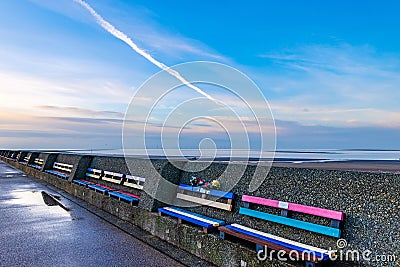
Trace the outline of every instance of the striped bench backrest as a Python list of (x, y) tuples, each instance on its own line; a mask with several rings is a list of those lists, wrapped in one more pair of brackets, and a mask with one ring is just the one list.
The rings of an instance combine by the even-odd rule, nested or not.
[(64, 163), (56, 162), (55, 162), (53, 166), (54, 171), (55, 170), (58, 170), (65, 173), (71, 173), (72, 169), (73, 169), (73, 165)]
[(120, 173), (103, 170), (98, 169), (88, 168), (86, 173), (86, 177), (102, 180), (113, 183), (118, 184), (129, 187), (134, 188), (139, 190), (143, 190), (144, 182), (145, 182), (145, 178), (139, 177), (137, 176), (127, 175)]
[[(330, 236), (340, 238), (341, 234), (341, 227), (344, 220), (344, 214), (343, 212), (326, 209), (315, 207), (292, 203), (269, 199), (258, 197), (243, 195), (242, 200), (244, 207), (240, 207), (239, 214), (245, 215), (293, 227)], [(322, 225), (304, 221), (290, 218), (289, 212), (296, 212), (324, 218), (331, 220), (330, 226)], [(260, 205), (281, 209), (281, 216), (259, 211), (252, 208), (255, 205)]]
[(120, 173), (117, 173), (108, 171), (104, 171), (103, 173), (102, 180), (103, 180), (114, 183), (119, 184), (123, 181), (123, 177), (124, 175)]
[[(234, 194), (230, 192), (226, 192), (212, 189), (208, 190), (201, 187), (194, 187), (189, 185), (181, 184), (179, 186), (179, 191), (176, 197), (179, 199), (194, 203), (208, 206), (224, 210), (232, 211), (232, 201), (234, 197)], [(221, 199), (222, 201), (226, 201), (226, 203), (216, 201), (216, 199)]]
[(139, 177), (138, 176), (126, 175), (123, 184), (124, 186), (131, 187), (139, 190), (143, 190), (144, 182), (145, 182), (145, 178)]
[(38, 158), (37, 157), (34, 161), (35, 166), (36, 165), (39, 165), (40, 166), (44, 164), (44, 159)]
[(103, 171), (98, 169), (88, 168), (85, 175), (87, 177), (95, 179), (101, 179), (102, 175), (103, 175)]

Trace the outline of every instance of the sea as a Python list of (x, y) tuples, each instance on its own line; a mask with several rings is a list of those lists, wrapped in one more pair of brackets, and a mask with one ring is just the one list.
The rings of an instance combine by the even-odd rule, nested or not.
[(163, 158), (167, 157), (172, 158), (176, 158), (185, 157), (185, 158), (201, 160), (201, 159), (208, 160), (212, 159), (216, 161), (235, 160), (241, 161), (245, 160), (254, 161), (271, 161), (272, 159), (276, 162), (318, 162), (341, 161), (396, 161), (400, 162), (400, 150), (363, 149), (281, 149), (274, 152), (276, 153), (268, 152), (260, 153), (260, 151), (236, 150), (233, 151), (229, 149), (205, 150), (188, 149), (176, 150), (149, 149), (145, 151), (141, 150), (104, 149), (90, 149), (86, 150), (61, 150), (64, 152), (84, 154), (104, 155), (111, 156), (121, 156), (140, 157)]

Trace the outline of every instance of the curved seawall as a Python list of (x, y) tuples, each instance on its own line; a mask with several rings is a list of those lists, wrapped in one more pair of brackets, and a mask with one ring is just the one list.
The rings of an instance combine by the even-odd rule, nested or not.
[[(336, 239), (272, 223), (265, 222), (238, 214), (239, 207), (243, 206), (240, 199), (243, 194), (341, 211), (346, 214), (342, 238), (348, 243), (342, 252), (360, 252), (360, 261), (350, 262), (346, 261), (340, 262), (335, 266), (400, 266), (400, 174), (281, 167), (273, 167), (261, 186), (254, 192), (247, 191), (255, 166), (249, 165), (238, 184), (231, 190), (235, 195), (232, 212), (222, 211), (201, 207), (193, 209), (202, 214), (231, 223), (238, 223), (251, 226), (269, 233), (312, 245), (327, 248), (337, 249)], [(15, 153), (1, 150), (2, 160), (21, 169), (31, 175), (46, 181), (72, 194), (179, 247), (220, 266), (286, 266), (281, 261), (259, 262), (252, 247), (239, 241), (222, 241), (217, 234), (203, 234), (199, 228), (184, 224), (177, 224), (176, 220), (168, 217), (159, 217), (156, 213), (157, 208), (165, 206), (143, 191), (138, 206), (132, 206), (71, 183), (73, 179), (84, 179), (87, 167), (134, 175), (146, 178), (145, 186), (162, 194), (164, 184), (158, 181), (160, 176), (174, 184), (188, 183), (192, 176), (215, 178), (222, 174), (226, 167), (225, 163), (213, 163), (202, 172), (190, 172), (197, 168), (200, 163), (186, 162), (178, 162), (174, 164), (162, 159), (152, 160), (145, 159), (54, 153), (43, 153), (26, 151)], [(64, 162), (74, 166), (68, 181), (61, 179), (44, 171), (52, 167), (55, 162)], [(33, 162), (34, 158), (42, 158), (45, 162), (40, 170), (27, 166)], [(312, 216), (298, 217), (313, 222), (322, 222)], [(102, 181), (107, 185), (111, 185), (121, 190), (125, 187)], [(29, 164), (23, 165), (23, 158), (29, 158)], [(181, 171), (177, 166), (184, 166), (187, 171)], [(131, 167), (132, 174), (128, 170), (127, 163)], [(244, 166), (237, 164), (238, 170)]]

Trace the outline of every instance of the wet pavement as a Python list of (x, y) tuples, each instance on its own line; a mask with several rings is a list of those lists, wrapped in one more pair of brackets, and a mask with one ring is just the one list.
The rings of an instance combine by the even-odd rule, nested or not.
[[(154, 266), (183, 266), (169, 257), (123, 231), (58, 194), (42, 184), (26, 176), (18, 170), (11, 167), (0, 161), (0, 266)], [(70, 210), (68, 211), (50, 201), (44, 201), (42, 191), (54, 196)]]

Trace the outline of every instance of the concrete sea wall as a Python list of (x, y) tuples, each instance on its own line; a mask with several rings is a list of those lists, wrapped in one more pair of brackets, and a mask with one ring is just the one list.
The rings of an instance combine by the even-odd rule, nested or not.
[[(207, 207), (195, 207), (191, 209), (202, 214), (232, 223), (239, 223), (262, 230), (266, 232), (319, 247), (336, 249), (336, 239), (293, 228), (254, 219), (238, 214), (242, 195), (247, 194), (323, 208), (343, 211), (346, 215), (342, 238), (347, 242), (346, 251), (372, 251), (368, 255), (373, 261), (362, 259), (358, 262), (339, 261), (335, 266), (400, 266), (400, 174), (323, 170), (273, 167), (262, 184), (255, 192), (249, 193), (248, 188), (255, 166), (248, 165), (240, 180), (231, 191), (235, 194), (234, 207), (232, 212), (222, 211)], [(6, 159), (12, 154), (8, 151), (1, 151), (1, 159), (33, 176), (43, 180), (85, 201), (151, 233), (156, 236), (219, 266), (287, 266), (286, 263), (275, 260), (262, 262), (258, 261), (252, 245), (236, 240), (220, 240), (218, 233), (204, 234), (200, 228), (186, 224), (179, 225), (175, 219), (157, 215), (156, 208), (167, 205), (154, 199), (143, 191), (138, 206), (132, 206), (74, 184), (70, 180), (84, 178), (85, 171), (88, 167), (145, 177), (146, 181), (145, 186), (162, 194), (166, 185), (159, 181), (160, 175), (173, 184), (187, 183), (192, 176), (211, 178), (218, 178), (228, 166), (222, 163), (213, 163), (202, 171), (196, 171), (199, 163), (179, 162), (172, 163), (166, 160), (152, 160), (144, 159), (53, 153), (23, 152), (24, 157), (30, 153), (34, 156), (45, 159), (45, 164), (41, 171), (19, 163), (13, 159)], [(69, 181), (63, 180), (43, 171), (52, 167), (55, 161), (73, 164), (74, 168)], [(397, 256), (396, 261), (382, 262), (373, 260), (378, 256)], [(329, 223), (314, 217), (296, 215), (300, 220), (303, 216), (309, 222)], [(103, 183), (117, 188), (127, 190), (124, 186), (101, 181)], [(232, 165), (231, 168), (241, 170), (243, 165)], [(141, 193), (133, 189), (128, 189), (134, 193)], [(171, 196), (172, 202), (175, 196)]]

